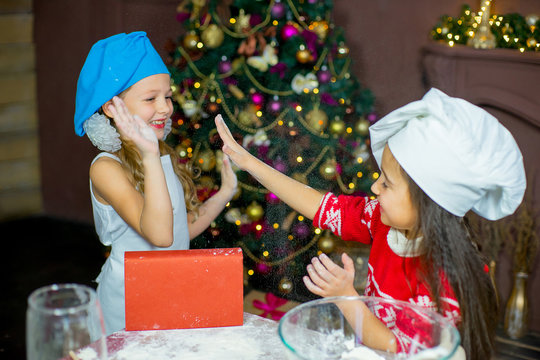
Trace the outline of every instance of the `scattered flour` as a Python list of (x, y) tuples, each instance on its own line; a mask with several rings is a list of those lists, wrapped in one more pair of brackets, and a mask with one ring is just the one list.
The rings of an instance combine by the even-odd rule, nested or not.
[(244, 325), (231, 327), (149, 331), (133, 332), (120, 332), (113, 334), (110, 338), (112, 343), (118, 343), (118, 348), (109, 352), (109, 360), (125, 360), (160, 359), (169, 360), (180, 359), (184, 360), (229, 359), (240, 360), (285, 359), (282, 345), (277, 334), (277, 323), (251, 314), (246, 314), (244, 318)]
[(76, 353), (77, 357), (81, 360), (101, 360), (98, 355), (96, 351), (92, 348), (85, 348), (80, 351)]
[(358, 346), (353, 349), (343, 353), (340, 360), (384, 360), (384, 358), (380, 356), (372, 350), (364, 346)]

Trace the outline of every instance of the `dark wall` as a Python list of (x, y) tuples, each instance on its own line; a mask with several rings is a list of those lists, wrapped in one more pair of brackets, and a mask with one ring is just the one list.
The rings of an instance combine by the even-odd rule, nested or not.
[(101, 39), (117, 33), (145, 30), (155, 46), (163, 55), (163, 45), (168, 37), (175, 38), (182, 28), (175, 18), (175, 10), (178, 2), (171, 0), (154, 0), (150, 2), (139, 0), (48, 0), (34, 2), (35, 10), (35, 33), (37, 68), (38, 115), (39, 119), (42, 186), (44, 212), (48, 215), (91, 223), (92, 217), (89, 189), (88, 170), (92, 159), (97, 154), (97, 150), (89, 141), (87, 137), (80, 138), (74, 133), (73, 120), (76, 86), (78, 75), (92, 44)]
[[(40, 131), (41, 170), (44, 208), (47, 215), (90, 223), (92, 219), (88, 183), (88, 171), (91, 160), (97, 152), (87, 139), (76, 136), (73, 129), (74, 102), (77, 77), (91, 45), (98, 40), (116, 33), (143, 30), (147, 32), (155, 47), (164, 56), (163, 46), (167, 38), (176, 38), (183, 31), (181, 25), (175, 21), (175, 9), (181, 0), (35, 0), (35, 32), (37, 67), (38, 112)], [(422, 79), (422, 48), (429, 43), (429, 32), (442, 14), (458, 15), (465, 0), (417, 0), (413, 1), (391, 0), (335, 0), (334, 23), (344, 27), (353, 62), (353, 72), (367, 88), (372, 90), (376, 98), (376, 110), (382, 116), (396, 108), (421, 97), (427, 89)], [(540, 14), (540, 0), (507, 0), (494, 2), (493, 12), (501, 14), (516, 12), (525, 15), (532, 13)], [(530, 299), (536, 298), (533, 293), (540, 293), (540, 267), (539, 260), (530, 280)], [(507, 300), (512, 275), (499, 273), (498, 278), (502, 278), (501, 300)], [(540, 331), (540, 302), (532, 310), (535, 330)], [(480, 4), (480, 0), (468, 2), (474, 9)], [(526, 145), (521, 149), (525, 153), (530, 153)]]

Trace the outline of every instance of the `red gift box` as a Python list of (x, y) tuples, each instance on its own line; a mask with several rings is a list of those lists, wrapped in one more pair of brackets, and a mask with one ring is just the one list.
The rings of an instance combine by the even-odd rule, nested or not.
[(231, 326), (243, 325), (243, 256), (240, 248), (224, 248), (219, 249), (170, 250), (158, 251), (134, 251), (125, 253), (125, 306), (126, 330), (141, 330), (174, 329)]

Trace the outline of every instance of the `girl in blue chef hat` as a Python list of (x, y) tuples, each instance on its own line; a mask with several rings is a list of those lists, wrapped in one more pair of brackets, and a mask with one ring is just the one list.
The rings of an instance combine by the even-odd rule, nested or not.
[[(492, 116), (484, 110), (462, 99), (450, 97), (436, 89), (431, 89), (423, 98), (395, 110), (369, 128), (373, 155), (381, 170), (381, 175), (371, 187), (376, 199), (322, 193), (290, 178), (257, 159), (236, 142), (221, 117), (216, 117), (216, 127), (224, 143), (223, 150), (240, 168), (249, 172), (263, 185), (304, 216), (313, 220), (313, 226), (330, 230), (344, 239), (370, 244), (369, 270), (364, 295), (404, 301), (422, 306), (439, 312), (456, 325), (460, 333), (462, 345), (452, 359), (463, 359), (464, 352), (468, 359), (490, 359), (493, 348), (493, 342), (498, 319), (496, 297), (486, 266), (469, 234), (464, 216), (470, 210), (489, 220), (496, 220), (513, 213), (522, 201), (526, 185), (522, 155), (512, 135)], [(422, 335), (426, 330), (418, 316), (398, 317), (392, 309), (382, 306), (371, 312), (359, 301), (356, 307), (341, 307), (342, 312), (354, 327), (356, 318), (350, 315), (361, 313), (364, 319), (361, 329), (354, 329), (365, 345), (381, 350), (408, 353), (411, 349), (430, 340)], [(325, 297), (358, 295), (353, 285), (355, 265), (349, 256), (342, 254), (343, 268), (323, 253), (308, 265), (304, 283), (312, 293)]]
[(86, 133), (92, 143), (102, 151), (93, 161), (90, 168), (90, 190), (96, 231), (102, 243), (111, 246), (111, 251), (97, 279), (97, 293), (103, 312), (107, 334), (125, 328), (124, 291), (124, 251), (167, 250), (189, 249), (189, 241), (204, 231), (222, 210), (236, 192), (237, 180), (227, 156), (224, 157), (221, 173), (221, 188), (215, 195), (200, 205), (193, 181), (193, 172), (189, 167), (180, 163), (177, 154), (164, 141), (171, 128), (171, 115), (173, 111), (170, 75), (165, 65), (144, 32), (134, 32), (129, 34), (121, 33), (99, 41), (91, 48), (78, 79), (74, 122), (76, 135), (82, 136)]

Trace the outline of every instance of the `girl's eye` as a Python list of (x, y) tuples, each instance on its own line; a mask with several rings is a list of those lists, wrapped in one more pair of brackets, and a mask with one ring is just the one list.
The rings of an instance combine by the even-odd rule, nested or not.
[(150, 98), (145, 99), (145, 101), (150, 102), (156, 99), (153, 97), (152, 97)]

